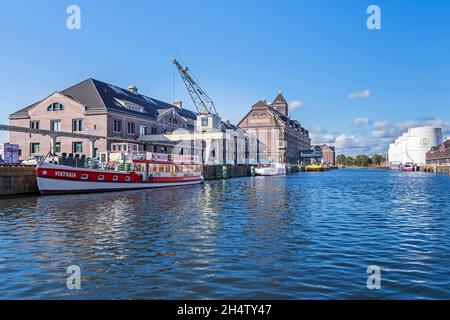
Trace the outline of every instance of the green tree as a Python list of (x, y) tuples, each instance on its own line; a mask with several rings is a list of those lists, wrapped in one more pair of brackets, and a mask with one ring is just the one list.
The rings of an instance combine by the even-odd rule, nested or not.
[(346, 163), (346, 159), (347, 159), (345, 155), (338, 155), (336, 158), (336, 163), (339, 165), (345, 165)]
[(362, 167), (368, 167), (372, 162), (372, 160), (366, 155), (359, 155), (355, 158), (354, 165)]
[(372, 156), (372, 163), (377, 166), (378, 166), (385, 161), (385, 157), (382, 156), (378, 154), (376, 154)]
[(349, 166), (353, 166), (354, 164), (354, 158), (350, 156), (346, 157), (345, 165)]

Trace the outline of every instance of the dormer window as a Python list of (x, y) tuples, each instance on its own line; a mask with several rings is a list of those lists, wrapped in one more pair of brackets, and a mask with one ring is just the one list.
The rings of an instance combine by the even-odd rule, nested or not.
[(140, 112), (144, 112), (143, 107), (142, 107), (138, 105), (127, 102), (124, 103), (125, 108), (135, 111)]
[(145, 112), (143, 107), (137, 104), (133, 103), (132, 103), (128, 101), (117, 99), (115, 99), (118, 104), (123, 107), (130, 110), (143, 113)]
[(58, 103), (52, 103), (49, 107), (48, 105), (47, 111), (62, 111), (64, 110), (64, 106), (62, 104)]

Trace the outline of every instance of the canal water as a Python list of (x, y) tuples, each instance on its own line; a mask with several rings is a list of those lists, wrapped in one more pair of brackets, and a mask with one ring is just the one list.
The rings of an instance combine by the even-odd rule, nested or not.
[[(347, 169), (320, 173), (303, 173), (282, 177), (256, 177), (207, 182), (199, 186), (152, 190), (97, 194), (33, 197), (0, 200), (0, 299), (229, 299), (383, 299), (450, 299), (450, 176), (364, 169)], [(72, 265), (80, 266), (81, 274), (81, 289), (68, 290), (67, 285), (67, 268)], [(367, 286), (367, 266), (378, 266), (381, 271), (380, 289), (369, 290)]]

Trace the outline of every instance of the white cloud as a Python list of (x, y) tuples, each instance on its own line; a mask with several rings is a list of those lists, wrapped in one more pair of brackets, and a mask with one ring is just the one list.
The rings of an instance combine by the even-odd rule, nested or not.
[(353, 125), (356, 127), (364, 127), (364, 126), (369, 124), (370, 122), (370, 120), (366, 117), (360, 117), (362, 118), (358, 118), (353, 121)]
[(409, 127), (410, 128), (414, 127), (418, 125), (418, 122), (414, 120), (410, 120), (402, 122), (396, 124), (396, 127), (399, 129), (407, 131)]
[(370, 90), (368, 89), (366, 89), (366, 90), (358, 92), (351, 93), (346, 97), (350, 100), (359, 99), (364, 99), (368, 98), (371, 94)]
[(375, 121), (373, 124), (373, 128), (376, 129), (383, 129), (389, 126), (389, 122), (387, 121)]
[(289, 109), (291, 110), (295, 110), (301, 108), (303, 106), (303, 102), (299, 100), (294, 100), (288, 103), (289, 105)]

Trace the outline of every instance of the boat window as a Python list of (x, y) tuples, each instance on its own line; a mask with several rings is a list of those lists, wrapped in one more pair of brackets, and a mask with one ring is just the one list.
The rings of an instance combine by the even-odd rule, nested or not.
[(113, 181), (118, 181), (118, 176), (113, 176)]
[(81, 177), (82, 180), (87, 180), (88, 178), (88, 174), (82, 174)]
[(104, 175), (99, 175), (98, 178), (99, 181), (104, 181), (105, 178)]
[(125, 180), (128, 181), (132, 180), (131, 179), (131, 177), (130, 176), (126, 176)]

